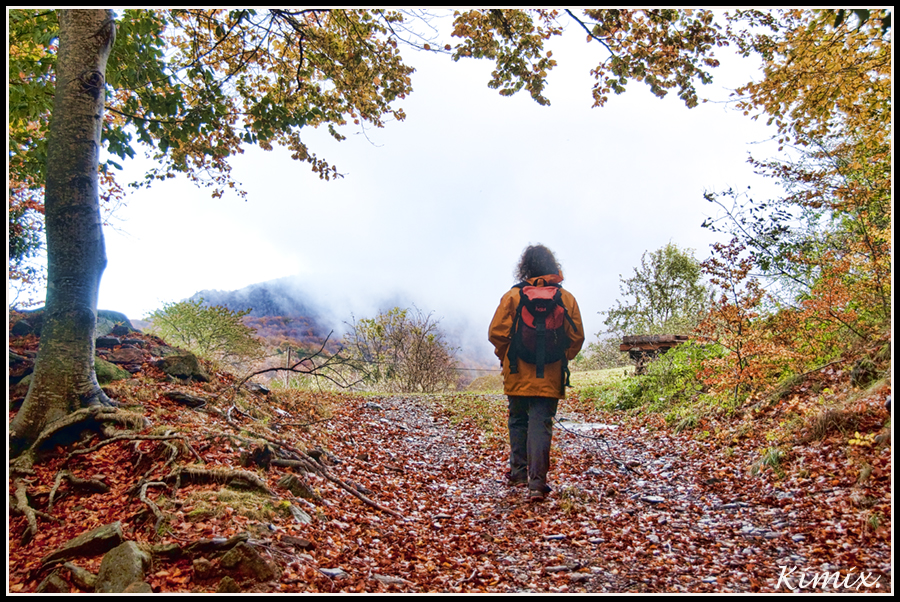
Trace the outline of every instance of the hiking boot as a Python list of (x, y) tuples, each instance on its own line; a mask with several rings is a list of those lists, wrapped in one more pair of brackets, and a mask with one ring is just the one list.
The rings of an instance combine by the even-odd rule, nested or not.
[(546, 497), (546, 493), (540, 490), (536, 490), (532, 489), (533, 490), (529, 490), (528, 498), (530, 502), (539, 503), (545, 501)]
[(508, 486), (516, 488), (523, 487), (527, 485), (528, 481), (527, 477), (524, 477), (516, 479), (512, 478), (510, 472), (505, 473), (505, 479)]

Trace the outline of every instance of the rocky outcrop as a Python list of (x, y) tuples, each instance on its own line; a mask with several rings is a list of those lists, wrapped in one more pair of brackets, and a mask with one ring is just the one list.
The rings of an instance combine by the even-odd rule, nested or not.
[[(132, 324), (128, 317), (120, 312), (109, 310), (98, 310), (95, 336), (104, 336), (110, 334), (121, 336), (133, 332), (139, 332)], [(17, 312), (19, 318), (12, 326), (10, 332), (12, 336), (19, 337), (31, 334), (39, 337), (42, 329), (44, 313), (44, 307), (33, 310)]]
[(98, 310), (95, 336), (103, 336), (109, 334), (116, 336), (122, 336), (132, 332), (139, 332), (133, 326), (128, 317), (122, 313), (110, 310)]

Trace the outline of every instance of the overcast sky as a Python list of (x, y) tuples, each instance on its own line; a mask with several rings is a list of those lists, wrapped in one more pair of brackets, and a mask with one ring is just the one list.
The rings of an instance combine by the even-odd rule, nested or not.
[[(642, 84), (630, 82), (626, 94), (612, 97), (605, 107), (592, 109), (590, 69), (602, 58), (601, 47), (572, 28), (551, 46), (558, 61), (545, 92), (553, 104), (541, 108), (525, 92), (508, 99), (486, 86), (493, 63), (471, 60), (454, 63), (446, 56), (406, 51), (407, 62), (415, 67), (412, 95), (399, 103), (408, 118), (362, 134), (346, 128), (347, 141), (336, 143), (324, 131), (307, 133), (310, 150), (339, 168), (345, 178), (323, 182), (303, 163), (292, 162), (287, 152), (250, 149), (235, 161), (235, 175), (249, 193), (247, 202), (234, 195), (218, 199), (180, 179), (131, 194), (105, 232), (109, 262), (101, 284), (99, 305), (139, 319), (165, 302), (178, 301), (204, 289), (232, 290), (276, 278), (296, 276), (302, 295), (318, 300), (337, 325), (351, 317), (370, 317), (387, 304), (415, 305), (440, 317), (448, 330), (469, 333), (465, 345), (488, 353), (487, 326), (502, 294), (513, 284), (512, 271), (523, 248), (530, 243), (543, 243), (553, 250), (562, 264), (566, 286), (578, 299), (589, 338), (603, 328), (600, 311), (612, 307), (619, 296), (620, 275), (629, 276), (643, 254), (672, 242), (704, 259), (716, 237), (699, 226), (715, 208), (702, 198), (704, 191), (753, 185), (756, 192), (773, 186), (753, 174), (746, 160), (750, 151), (766, 157), (766, 147), (752, 144), (770, 136), (764, 126), (717, 102), (688, 110), (673, 92), (660, 101)], [(701, 96), (722, 102), (736, 86), (755, 76), (755, 64), (722, 50), (714, 83), (701, 89)], [(133, 160), (123, 181), (137, 180), (146, 164)]]

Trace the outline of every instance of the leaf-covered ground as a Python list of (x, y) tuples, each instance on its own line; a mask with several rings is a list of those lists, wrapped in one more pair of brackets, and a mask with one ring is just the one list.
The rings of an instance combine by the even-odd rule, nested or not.
[[(188, 409), (166, 395), (186, 387), (153, 379), (152, 368), (129, 394), (155, 426), (148, 432), (181, 436), (185, 439), (122, 441), (73, 457), (69, 448), (43, 460), (27, 483), (33, 507), (46, 512), (55, 477), (64, 468), (80, 478), (100, 480), (110, 487), (109, 492), (88, 494), (62, 483), (49, 513), (61, 521), (39, 519), (39, 533), (24, 545), (25, 517), (10, 518), (10, 591), (32, 592), (49, 571), (39, 561), (64, 542), (85, 531), (119, 519), (127, 538), (146, 544), (178, 544), (247, 532), (252, 545), (281, 569), (277, 579), (243, 586), (250, 592), (717, 592), (834, 591), (834, 578), (825, 586), (821, 577), (824, 570), (854, 591), (883, 593), (892, 590), (891, 444), (848, 446), (846, 434), (832, 434), (794, 448), (790, 458), (760, 462), (766, 434), (747, 429), (729, 430), (710, 423), (676, 435), (658, 418), (576, 415), (564, 402), (554, 437), (551, 496), (543, 503), (526, 502), (526, 491), (505, 484), (506, 452), (502, 437), (491, 436), (448, 410), (447, 398), (297, 394), (250, 398), (233, 407), (218, 383), (193, 390), (211, 400), (208, 408)], [(216, 482), (148, 488), (148, 496), (166, 516), (160, 527), (134, 487), (141, 481), (161, 481), (177, 466), (198, 465), (186, 443), (204, 460), (204, 468), (241, 469), (240, 454), (253, 449), (257, 434), (301, 449), (318, 450), (328, 472), (400, 517), (374, 508), (317, 474), (303, 476), (317, 498), (300, 499), (278, 484), (294, 468), (252, 467), (274, 494), (234, 491)], [(155, 557), (148, 581), (156, 592), (215, 592), (218, 580), (199, 578), (192, 558)], [(856, 427), (874, 432), (885, 418), (883, 389), (858, 402), (868, 408), (869, 422)], [(486, 412), (502, 416), (506, 404), (502, 396), (481, 396)], [(72, 561), (96, 574), (100, 556)], [(330, 406), (325, 419), (309, 409)], [(288, 507), (301, 510), (312, 520), (301, 520)]]

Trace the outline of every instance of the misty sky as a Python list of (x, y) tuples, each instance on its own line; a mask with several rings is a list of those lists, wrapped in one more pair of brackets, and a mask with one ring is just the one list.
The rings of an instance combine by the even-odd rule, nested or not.
[[(317, 301), (337, 326), (351, 317), (372, 317), (378, 309), (400, 304), (431, 311), (472, 350), (490, 352), (486, 329), (501, 296), (513, 283), (512, 270), (525, 245), (542, 242), (555, 252), (563, 267), (566, 286), (578, 299), (589, 339), (603, 327), (600, 311), (612, 307), (619, 296), (620, 274), (629, 276), (643, 254), (671, 242), (695, 250), (699, 259), (705, 258), (716, 236), (699, 227), (705, 216), (716, 213), (702, 192), (751, 185), (760, 196), (774, 185), (754, 175), (746, 161), (749, 152), (769, 157), (772, 146), (755, 144), (771, 136), (764, 126), (717, 102), (688, 110), (673, 92), (660, 101), (642, 84), (630, 82), (626, 94), (612, 97), (606, 107), (592, 109), (590, 69), (600, 61), (602, 48), (571, 27), (569, 32), (550, 46), (559, 64), (549, 75), (550, 108), (538, 106), (525, 92), (508, 99), (486, 86), (493, 63), (472, 60), (453, 63), (448, 57), (409, 51), (404, 58), (415, 67), (412, 95), (400, 103), (408, 118), (374, 130), (345, 129), (348, 140), (338, 143), (324, 132), (308, 131), (309, 149), (338, 167), (344, 179), (321, 182), (305, 163), (292, 162), (287, 152), (250, 149), (235, 161), (235, 175), (249, 193), (247, 202), (234, 195), (216, 199), (184, 180), (168, 181), (131, 194), (105, 231), (109, 261), (100, 289), (99, 308), (119, 311), (138, 319), (167, 302), (178, 301), (204, 289), (231, 290), (272, 279), (296, 275), (300, 293)], [(733, 88), (753, 77), (756, 64), (722, 49), (714, 83), (701, 88), (701, 96), (722, 102)], [(132, 161), (123, 182), (139, 178), (146, 163)]]

